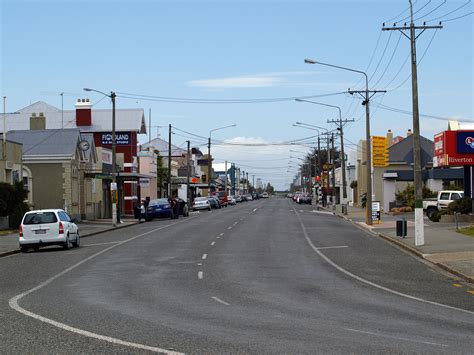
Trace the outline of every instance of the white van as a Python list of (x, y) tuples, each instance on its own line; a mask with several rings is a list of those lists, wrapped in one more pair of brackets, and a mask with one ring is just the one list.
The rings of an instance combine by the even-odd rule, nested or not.
[(19, 244), (21, 252), (27, 252), (30, 247), (36, 250), (41, 246), (58, 245), (62, 246), (66, 250), (74, 247), (79, 247), (80, 243), (80, 239), (78, 227), (75, 219), (71, 219), (69, 215), (64, 211), (60, 209), (46, 209), (42, 210), (29, 211), (25, 214), (19, 227)]

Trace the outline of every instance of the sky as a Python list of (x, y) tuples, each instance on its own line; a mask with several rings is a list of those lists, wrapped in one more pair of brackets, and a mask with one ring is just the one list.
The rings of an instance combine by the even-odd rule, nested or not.
[[(187, 140), (205, 152), (208, 136), (212, 137), (212, 153), (217, 163), (227, 161), (280, 190), (288, 188), (299, 168), (300, 160), (314, 145), (318, 131), (292, 126), (298, 121), (332, 130), (336, 127), (326, 121), (339, 119), (337, 108), (295, 101), (297, 97), (340, 107), (343, 119), (355, 120), (344, 127), (346, 152), (356, 151), (356, 143), (366, 135), (365, 110), (358, 95), (349, 95), (346, 90), (365, 90), (363, 75), (322, 65), (304, 64), (306, 58), (368, 73), (370, 90), (387, 90), (372, 96), (370, 103), (371, 135), (385, 135), (388, 129), (403, 137), (412, 126), (411, 106), (410, 41), (398, 31), (382, 31), (382, 26), (403, 26), (408, 20), (408, 0), (361, 1), (317, 0), (229, 0), (211, 1), (189, 0), (122, 0), (48, 1), (0, 0), (0, 67), (1, 95), (6, 97), (7, 112), (13, 112), (39, 100), (60, 108), (62, 91), (64, 109), (73, 109), (77, 98), (89, 97), (96, 108), (111, 108), (110, 99), (99, 94), (83, 92), (84, 87), (117, 93), (117, 108), (143, 108), (148, 124), (151, 109), (151, 136), (168, 139), (167, 124), (174, 126), (172, 143), (185, 148)], [(473, 90), (473, 6), (470, 0), (413, 0), (415, 25), (437, 25), (442, 20), (442, 29), (428, 29), (417, 38), (418, 85), (421, 134), (429, 139), (447, 128), (448, 119), (474, 121)], [(142, 135), (140, 142), (148, 142), (148, 135)], [(235, 128), (215, 129), (236, 124)]]

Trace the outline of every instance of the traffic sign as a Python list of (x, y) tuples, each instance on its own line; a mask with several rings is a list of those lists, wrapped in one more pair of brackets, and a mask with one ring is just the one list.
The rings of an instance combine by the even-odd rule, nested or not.
[(377, 166), (384, 167), (388, 165), (389, 156), (388, 151), (388, 147), (387, 140), (385, 136), (372, 136), (372, 166), (376, 167)]

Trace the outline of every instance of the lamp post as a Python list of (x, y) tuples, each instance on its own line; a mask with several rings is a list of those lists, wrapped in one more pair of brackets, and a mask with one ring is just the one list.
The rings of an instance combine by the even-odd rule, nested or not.
[(368, 77), (365, 72), (345, 67), (324, 63), (309, 59), (305, 59), (304, 62), (308, 64), (317, 64), (330, 67), (362, 74), (365, 76), (365, 81), (366, 85), (365, 92), (365, 97), (363, 103), (366, 109), (366, 160), (367, 188), (366, 211), (366, 225), (373, 225), (372, 212), (372, 187), (371, 164), (372, 166), (371, 157), (370, 127), (369, 100), (371, 99), (369, 98)]
[(211, 149), (211, 136), (212, 132), (236, 126), (236, 124), (232, 124), (227, 126), (216, 128), (209, 131), (208, 146), (208, 178), (207, 176), (208, 182), (208, 196), (211, 196), (211, 176), (212, 168)]
[[(331, 151), (329, 146), (330, 140), (329, 135), (331, 134), (329, 130), (326, 128), (319, 126), (309, 124), (300, 122), (295, 122), (297, 123), (292, 126), (318, 131), (318, 157), (320, 152), (319, 149), (319, 129), (323, 129), (327, 132), (321, 133), (321, 135), (326, 135), (327, 137), (327, 151), (326, 159), (328, 164), (330, 164), (333, 159), (331, 158), (330, 151)], [(333, 207), (335, 210), (335, 200), (334, 195), (335, 191), (334, 180), (333, 178), (333, 192), (332, 201)], [(329, 191), (330, 187), (329, 174), (328, 172), (327, 190)], [(334, 164), (332, 164), (333, 169), (332, 167), (333, 176), (334, 178)], [(326, 204), (328, 199), (326, 194)], [(320, 158), (318, 158), (318, 159), (320, 163)], [(323, 205), (324, 207), (324, 202)]]
[(344, 144), (343, 125), (341, 109), (339, 106), (333, 105), (307, 100), (296, 98), (295, 101), (299, 102), (303, 102), (330, 107), (337, 108), (339, 113), (339, 125), (338, 130), (340, 131), (341, 147), (342, 178), (343, 188), (343, 205), (347, 197), (347, 191), (346, 170), (346, 162), (344, 148)]
[[(111, 144), (112, 148), (112, 184), (111, 189), (114, 189), (118, 192), (116, 176), (117, 175), (116, 162), (116, 134), (115, 125), (116, 121), (115, 114), (115, 103), (116, 93), (112, 91), (108, 94), (98, 90), (89, 88), (85, 88), (82, 90), (89, 92), (96, 92), (108, 97), (112, 100), (112, 140)], [(112, 197), (112, 221), (114, 227), (120, 222), (120, 210), (117, 211), (117, 207), (118, 197), (114, 194)]]

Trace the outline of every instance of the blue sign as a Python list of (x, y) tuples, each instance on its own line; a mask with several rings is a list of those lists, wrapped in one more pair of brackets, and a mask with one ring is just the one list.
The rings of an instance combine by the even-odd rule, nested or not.
[(474, 131), (471, 131), (467, 132), (457, 132), (457, 153), (464, 154), (474, 154)]
[[(120, 133), (116, 133), (116, 145), (129, 145), (131, 142), (129, 133), (124, 133), (118, 132)], [(102, 145), (111, 145), (112, 143), (112, 133), (102, 133), (102, 139), (101, 137)]]

